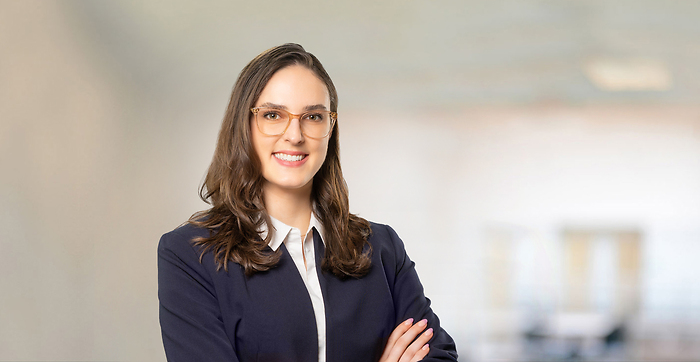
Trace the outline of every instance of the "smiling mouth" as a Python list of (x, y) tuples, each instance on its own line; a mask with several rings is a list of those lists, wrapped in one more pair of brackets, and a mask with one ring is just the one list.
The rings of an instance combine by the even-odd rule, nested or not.
[(306, 157), (307, 155), (304, 154), (292, 155), (287, 154), (283, 153), (274, 153), (273, 155), (277, 158), (281, 160), (291, 162), (300, 161)]

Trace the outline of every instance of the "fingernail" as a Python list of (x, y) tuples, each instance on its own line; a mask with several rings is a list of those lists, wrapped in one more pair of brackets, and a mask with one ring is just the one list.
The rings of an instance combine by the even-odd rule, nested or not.
[(429, 348), (429, 344), (425, 344), (422, 348), (424, 350), (430, 349)]
[(427, 325), (427, 319), (423, 319), (419, 322), (418, 323), (419, 326), (423, 326)]
[(413, 318), (410, 318), (406, 320), (406, 322), (405, 320), (403, 324), (406, 325), (411, 325), (413, 322)]
[(433, 333), (433, 329), (431, 328), (429, 328), (425, 333), (425, 335), (431, 335)]

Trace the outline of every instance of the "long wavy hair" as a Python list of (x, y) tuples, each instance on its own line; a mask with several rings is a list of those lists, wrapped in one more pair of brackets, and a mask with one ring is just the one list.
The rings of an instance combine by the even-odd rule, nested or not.
[[(234, 86), (219, 134), (215, 153), (199, 193), (201, 198), (212, 206), (207, 210), (195, 213), (187, 222), (209, 230), (209, 237), (194, 239), (194, 244), (202, 247), (200, 258), (209, 250), (213, 253), (218, 269), (228, 270), (229, 260), (238, 263), (248, 276), (268, 270), (277, 264), (281, 256), (281, 248), (274, 252), (267, 247), (271, 237), (271, 232), (262, 240), (259, 231), (263, 224), (272, 225), (263, 200), (263, 179), (260, 161), (253, 147), (251, 139), (251, 109), (257, 101), (266, 84), (277, 71), (290, 65), (301, 65), (313, 71), (326, 85), (330, 98), (330, 111), (337, 112), (338, 102), (337, 92), (331, 79), (318, 59), (298, 44), (285, 44), (270, 49), (257, 56), (242, 70)], [(326, 159), (313, 179), (311, 198), (314, 205), (314, 212), (324, 227), (325, 253), (321, 268), (342, 278), (351, 277), (359, 278), (367, 273), (371, 267), (371, 247), (367, 240), (371, 232), (369, 221), (349, 213), (348, 190), (342, 174), (339, 155), (339, 139), (338, 122), (335, 122), (329, 141)]]

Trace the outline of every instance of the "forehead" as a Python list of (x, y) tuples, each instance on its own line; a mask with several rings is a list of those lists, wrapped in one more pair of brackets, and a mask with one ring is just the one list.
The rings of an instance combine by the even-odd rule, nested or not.
[(302, 108), (309, 105), (314, 105), (321, 104), (330, 109), (330, 98), (328, 90), (325, 84), (312, 70), (300, 65), (292, 65), (279, 70), (273, 75), (265, 86), (261, 94), (256, 103), (256, 107), (264, 103), (271, 103), (283, 105), (290, 109)]

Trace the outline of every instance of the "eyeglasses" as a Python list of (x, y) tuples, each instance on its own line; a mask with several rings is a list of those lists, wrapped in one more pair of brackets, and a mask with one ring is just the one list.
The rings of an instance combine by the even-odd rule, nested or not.
[(337, 113), (324, 110), (315, 110), (299, 114), (294, 114), (282, 109), (261, 107), (256, 107), (249, 110), (254, 114), (257, 126), (260, 132), (269, 136), (278, 136), (284, 134), (289, 126), (293, 117), (299, 119), (301, 131), (303, 135), (310, 138), (319, 139), (326, 137), (330, 132), (337, 118)]

